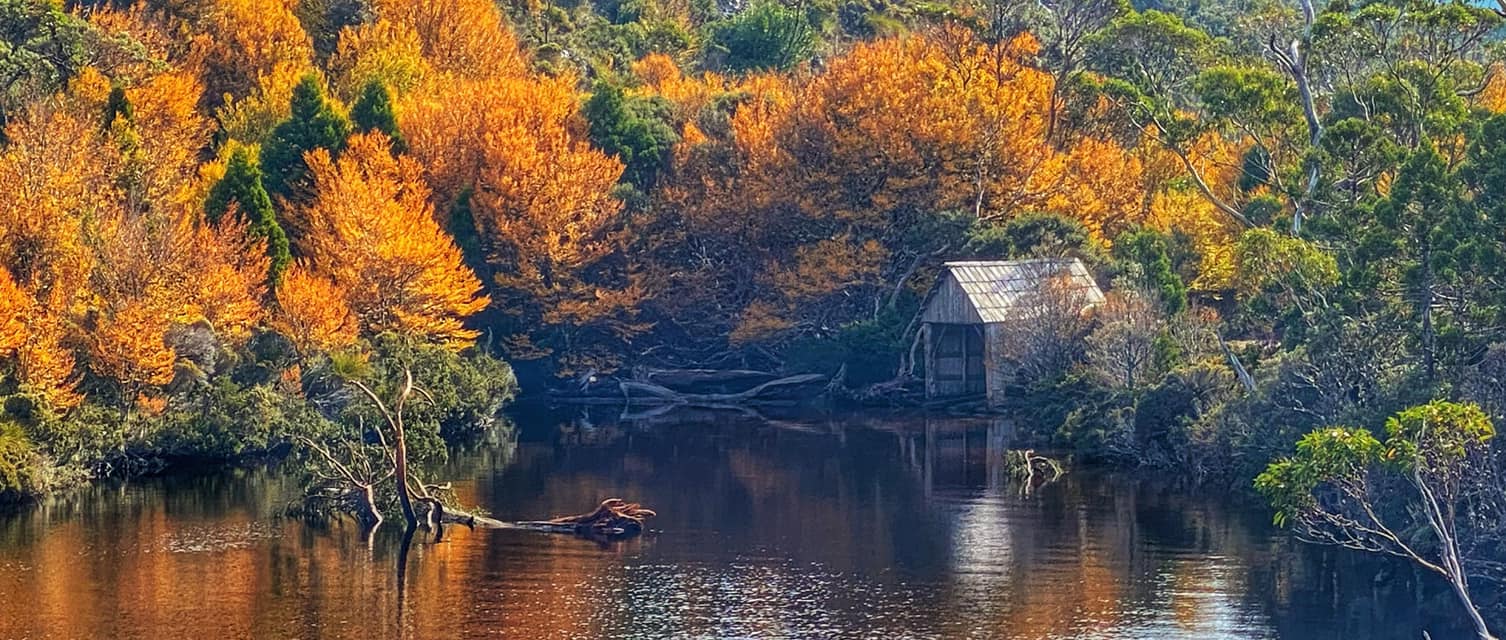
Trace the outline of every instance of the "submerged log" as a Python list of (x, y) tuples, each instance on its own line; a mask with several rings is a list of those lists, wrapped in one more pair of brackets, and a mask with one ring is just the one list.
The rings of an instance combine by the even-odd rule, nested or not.
[(571, 534), (594, 539), (618, 539), (632, 537), (642, 533), (644, 523), (647, 519), (656, 516), (655, 512), (636, 503), (630, 503), (618, 498), (605, 499), (594, 511), (577, 515), (556, 517), (551, 520), (506, 522), (451, 509), (445, 510), (442, 515), (444, 522), (459, 524), (474, 528), (509, 529), (553, 533)]

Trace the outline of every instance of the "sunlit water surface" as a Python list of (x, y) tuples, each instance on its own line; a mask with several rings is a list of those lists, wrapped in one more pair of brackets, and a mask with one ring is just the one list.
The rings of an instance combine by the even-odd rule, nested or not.
[(443, 542), (415, 541), (399, 575), (400, 534), (390, 527), (368, 542), (353, 526), (318, 529), (276, 516), (298, 488), (275, 469), (154, 479), (95, 489), (17, 516), (0, 517), (0, 638), (824, 638), (1392, 638), (1449, 637), (1447, 612), (1420, 611), (1408, 570), (1395, 564), (1355, 563), (1350, 554), (1299, 547), (1268, 527), (1269, 514), (1212, 492), (1201, 495), (1147, 479), (1079, 473), (1023, 496), (1000, 465), (1011, 427), (1001, 420), (879, 416), (786, 420), (687, 414), (626, 422), (582, 415), (519, 416), (519, 440), (485, 443), (459, 456), (447, 471), (463, 501), (507, 520), (585, 511), (607, 495), (640, 501), (660, 512), (645, 537), (608, 546), (574, 538), (514, 531), (451, 530)]

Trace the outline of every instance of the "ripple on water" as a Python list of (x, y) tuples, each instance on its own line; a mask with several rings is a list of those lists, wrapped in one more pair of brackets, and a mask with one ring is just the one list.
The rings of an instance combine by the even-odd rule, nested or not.
[(156, 550), (160, 552), (185, 554), (198, 553), (210, 553), (247, 548), (261, 541), (276, 538), (280, 533), (276, 522), (253, 522), (227, 523), (209, 525), (185, 526), (164, 534)]

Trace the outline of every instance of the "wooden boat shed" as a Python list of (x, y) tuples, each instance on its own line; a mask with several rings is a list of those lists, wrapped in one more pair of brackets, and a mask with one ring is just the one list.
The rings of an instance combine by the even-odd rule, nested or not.
[(927, 399), (982, 397), (993, 407), (1002, 403), (1011, 368), (1003, 349), (1003, 329), (1007, 323), (1031, 321), (1031, 309), (1041, 288), (1054, 279), (1063, 278), (1069, 287), (1080, 290), (1086, 303), (1091, 306), (1104, 302), (1104, 295), (1085, 265), (1077, 258), (1045, 258), (1027, 260), (948, 262), (926, 299), (921, 318), (924, 341), (925, 385)]

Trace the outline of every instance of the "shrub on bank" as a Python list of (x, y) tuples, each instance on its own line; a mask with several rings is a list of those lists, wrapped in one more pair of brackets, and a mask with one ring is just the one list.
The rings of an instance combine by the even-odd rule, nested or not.
[(0, 502), (13, 501), (38, 492), (41, 487), (42, 460), (24, 431), (17, 424), (6, 422), (0, 424)]
[(407, 366), (425, 392), (407, 408), (410, 441), (417, 460), (444, 460), (447, 442), (467, 439), (491, 429), (501, 408), (517, 394), (517, 381), (508, 363), (477, 352), (462, 355), (445, 348), (389, 334), (377, 335), (346, 355), (316, 355), (300, 361), (274, 334), (264, 334), (233, 356), (234, 367), (176, 382), (155, 398), (114, 407), (91, 400), (61, 412), (39, 395), (22, 388), (0, 400), (0, 493), (16, 498), (101, 477), (159, 470), (170, 464), (219, 463), (274, 453), (297, 436), (321, 438), (342, 428), (341, 422), (373, 424), (379, 418), (335, 377), (336, 361), (360, 363), (359, 376), (376, 386), (378, 394), (390, 394)]
[(372, 379), (392, 386), (405, 366), (414, 373), (416, 384), (426, 392), (425, 401), (417, 403), (408, 410), (411, 419), (434, 422), (438, 427), (438, 433), (449, 441), (481, 433), (492, 427), (501, 408), (515, 398), (519, 390), (516, 376), (508, 363), (478, 351), (461, 354), (435, 345), (415, 342), (387, 332), (372, 339), (373, 363)]
[(321, 418), (314, 407), (303, 398), (266, 384), (243, 387), (228, 379), (221, 379), (205, 388), (193, 392), (152, 421), (152, 436), (142, 446), (144, 454), (182, 459), (187, 458), (203, 461), (223, 461), (267, 452), (288, 434), (317, 425)]

